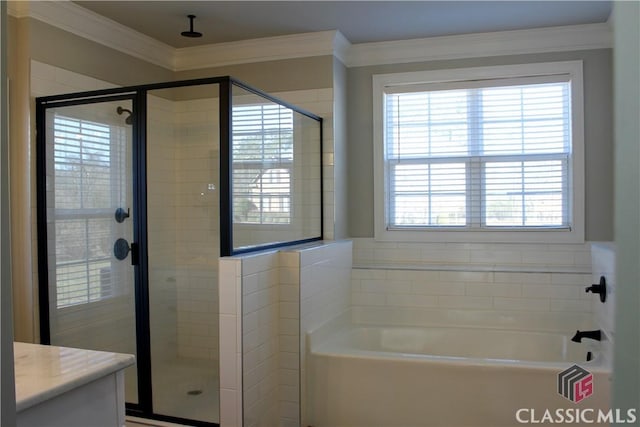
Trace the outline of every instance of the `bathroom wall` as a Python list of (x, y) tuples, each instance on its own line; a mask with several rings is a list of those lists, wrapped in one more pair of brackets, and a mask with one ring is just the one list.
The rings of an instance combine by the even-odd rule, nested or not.
[[(315, 246), (299, 252), (300, 260), (299, 280), (300, 286), (300, 395), (302, 399), (295, 409), (299, 408), (301, 421), (299, 425), (311, 425), (312, 416), (309, 412), (311, 408), (307, 404), (307, 350), (309, 346), (307, 339), (307, 334), (317, 329), (321, 326), (348, 313), (351, 299), (350, 290), (350, 283), (353, 247), (351, 241), (335, 241), (322, 246)], [(297, 423), (283, 423), (282, 427), (295, 427)]]
[(219, 258), (220, 284), (220, 339), (227, 344), (220, 349), (220, 425), (224, 427), (230, 426), (277, 425), (278, 421), (278, 330), (279, 320), (278, 299), (279, 267), (278, 253), (273, 251), (244, 256)]
[(220, 258), (220, 337), (227, 345), (222, 347), (220, 355), (221, 407), (221, 426), (298, 426), (305, 409), (304, 400), (301, 407), (300, 396), (304, 396), (306, 340), (306, 333), (348, 311), (350, 287), (351, 243), (342, 241), (313, 243), (274, 251)]
[(614, 243), (610, 242), (595, 242), (591, 244), (592, 252), (592, 275), (591, 284), (599, 284), (601, 275), (605, 278), (607, 293), (605, 303), (600, 302), (599, 295), (592, 294), (592, 308), (595, 318), (597, 328), (603, 331), (603, 354), (605, 358), (605, 364), (609, 366), (613, 365), (613, 348), (615, 344), (615, 317), (617, 293), (616, 267), (616, 248)]
[(359, 161), (351, 162), (348, 177), (349, 195), (349, 229), (351, 237), (374, 237), (373, 143), (372, 76), (376, 74), (513, 64), (576, 60), (583, 60), (585, 110), (584, 111), (585, 135), (585, 171), (598, 170), (598, 173), (585, 173), (585, 184), (586, 192), (584, 204), (586, 225), (585, 234), (586, 241), (607, 241), (613, 239), (613, 220), (612, 197), (613, 184), (612, 103), (612, 49), (600, 49), (569, 52), (557, 52), (540, 54), (518, 55), (381, 65), (349, 68), (347, 86), (349, 131), (348, 136), (348, 157)]
[[(252, 214), (260, 210), (261, 201), (257, 198), (241, 199), (252, 203), (256, 208), (248, 208), (246, 212), (234, 212), (233, 237), (233, 247), (237, 249), (256, 245), (316, 238), (321, 235), (321, 172), (320, 168), (321, 154), (321, 123), (301, 113), (288, 109), (280, 111), (284, 116), (280, 131), (285, 135), (290, 134), (293, 142), (291, 154), (292, 164), (287, 188), (282, 187), (282, 183), (275, 183), (279, 188), (269, 189), (269, 181), (262, 182), (265, 188), (259, 188), (260, 192), (268, 194), (279, 191), (287, 191), (281, 195), (288, 196), (288, 210), (284, 210), (274, 222), (267, 221), (261, 222)], [(233, 97), (233, 106), (234, 110), (249, 106), (263, 105), (269, 108), (278, 105), (267, 99), (250, 93), (234, 86)], [(319, 89), (309, 91), (284, 92), (284, 97), (300, 99), (308, 102), (317, 100)], [(234, 141), (234, 151), (236, 146), (242, 147), (241, 143)], [(246, 158), (234, 158), (234, 163), (237, 159), (242, 163)], [(315, 109), (321, 104), (313, 102)], [(243, 116), (242, 120), (245, 124), (248, 120)], [(264, 209), (268, 216), (268, 204)], [(292, 115), (289, 123), (288, 114)], [(286, 161), (286, 155), (282, 158)]]
[[(169, 362), (175, 359), (178, 341), (177, 336), (177, 316), (176, 303), (177, 299), (176, 254), (175, 205), (177, 194), (176, 181), (175, 142), (175, 114), (173, 101), (151, 95), (148, 99), (148, 121), (149, 119), (147, 153), (149, 166), (147, 170), (148, 178), (151, 183), (147, 189), (148, 213), (149, 274), (151, 350), (157, 362)], [(172, 209), (167, 209), (167, 205), (172, 206)]]
[[(219, 170), (219, 107), (218, 98), (210, 97), (175, 102), (176, 135), (174, 149), (174, 160), (176, 164), (176, 179), (177, 195), (175, 207), (176, 233), (176, 256), (179, 267), (177, 273), (177, 307), (178, 357), (218, 360), (218, 283), (217, 262), (220, 244), (219, 223)], [(204, 93), (214, 92), (215, 85), (201, 88)]]
[[(0, 425), (12, 425), (16, 424), (15, 405), (15, 389), (13, 355), (13, 323), (10, 264), (9, 252), (11, 243), (7, 237), (10, 233), (9, 178), (8, 170), (9, 164), (8, 141), (8, 106), (6, 102), (0, 106), (0, 237), (0, 295), (0, 351), (2, 355), (0, 359), (0, 372), (2, 372), (2, 381), (0, 381)], [(5, 2), (0, 5), (0, 98), (7, 99), (7, 33), (7, 3)]]
[[(341, 129), (334, 124), (334, 105), (341, 105), (339, 101), (344, 95), (334, 89), (334, 56), (325, 56), (309, 57), (222, 66), (185, 71), (180, 71), (175, 74), (175, 80), (229, 75), (270, 94), (319, 116), (323, 118), (323, 161), (324, 239), (333, 239), (336, 227), (344, 234), (346, 227), (346, 216), (336, 217), (334, 182), (344, 182), (346, 178), (345, 165), (336, 170), (334, 166), (334, 153), (336, 149), (346, 152), (346, 127), (343, 122)], [(346, 198), (344, 193), (338, 197)], [(346, 187), (341, 190), (346, 192)]]
[[(449, 243), (433, 244), (376, 242), (372, 239), (354, 239), (354, 267), (352, 277), (352, 302), (355, 321), (369, 323), (395, 323), (424, 325), (445, 317), (451, 324), (471, 318), (463, 313), (498, 314), (511, 318), (513, 327), (539, 327), (545, 330), (566, 328), (566, 324), (579, 325), (591, 319), (593, 297), (584, 293), (584, 287), (591, 282), (591, 258), (589, 245), (481, 244), (460, 244)], [(437, 317), (448, 311), (448, 316)]]
[[(336, 179), (334, 165), (334, 151), (336, 144), (334, 137), (334, 124), (333, 119), (334, 93), (332, 87), (324, 87), (326, 88), (278, 92), (274, 93), (273, 95), (304, 110), (308, 111), (323, 118), (322, 146), (323, 178), (323, 198), (324, 204), (322, 208), (324, 217), (324, 239), (330, 240), (334, 238), (334, 225), (336, 221), (335, 212), (333, 208), (334, 204), (334, 183)], [(345, 144), (345, 141), (340, 141), (340, 144)]]

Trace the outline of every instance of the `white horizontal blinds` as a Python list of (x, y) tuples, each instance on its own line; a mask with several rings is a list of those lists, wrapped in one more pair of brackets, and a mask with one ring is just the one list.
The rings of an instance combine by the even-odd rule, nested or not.
[(117, 151), (117, 144), (112, 145), (113, 131), (108, 125), (57, 115), (53, 118), (54, 128), (53, 148), (54, 176), (55, 264), (57, 308), (103, 299), (113, 294), (111, 263), (113, 215), (112, 202), (114, 191), (112, 184), (115, 162), (121, 163), (123, 146)]
[(275, 224), (280, 223), (289, 223), (291, 219), (291, 179), (293, 156), (293, 110), (271, 103), (252, 105), (237, 105), (233, 107), (232, 117), (233, 141), (233, 214), (235, 223)]
[(390, 226), (462, 226), (466, 224), (466, 188), (467, 176), (465, 159), (468, 154), (468, 94), (463, 90), (407, 93), (386, 95), (386, 139), (390, 201)]
[(569, 187), (570, 130), (569, 83), (561, 76), (554, 81), (518, 84), (517, 80), (468, 82), (468, 87), (461, 81), (452, 89), (441, 86), (434, 90), (422, 89), (415, 92), (390, 90), (385, 96), (385, 137), (389, 228), (414, 227), (463, 227), (467, 229), (483, 229), (499, 227), (520, 228), (569, 228)]

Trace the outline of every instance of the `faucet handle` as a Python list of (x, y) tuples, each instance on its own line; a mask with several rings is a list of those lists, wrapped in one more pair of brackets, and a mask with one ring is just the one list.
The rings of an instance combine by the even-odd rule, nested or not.
[(606, 280), (604, 276), (601, 276), (598, 284), (594, 284), (590, 286), (585, 288), (585, 292), (591, 292), (595, 294), (599, 294), (600, 296), (600, 300), (603, 304), (606, 300), (606, 294), (607, 296), (606, 287)]

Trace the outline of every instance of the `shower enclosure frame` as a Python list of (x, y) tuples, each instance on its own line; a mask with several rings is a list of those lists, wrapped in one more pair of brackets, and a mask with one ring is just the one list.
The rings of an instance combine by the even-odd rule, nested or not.
[[(40, 340), (42, 344), (51, 345), (48, 250), (47, 205), (46, 109), (123, 100), (130, 100), (132, 104), (132, 118), (133, 206), (133, 242), (138, 243), (138, 253), (131, 263), (136, 266), (134, 280), (136, 342), (138, 383), (138, 403), (126, 403), (127, 415), (172, 422), (186, 422), (195, 426), (215, 426), (219, 424), (158, 414), (153, 412), (150, 331), (149, 277), (147, 234), (147, 98), (149, 91), (194, 86), (217, 84), (219, 89), (219, 102), (220, 174), (219, 178), (220, 204), (220, 257), (262, 250), (271, 249), (322, 240), (324, 232), (323, 192), (323, 118), (264, 92), (230, 76), (224, 76), (147, 84), (47, 96), (36, 98), (36, 185), (38, 253), (38, 287)], [(239, 88), (317, 121), (319, 125), (319, 162), (320, 228), (318, 236), (289, 241), (263, 244), (235, 250), (233, 246), (232, 127), (233, 87)]]

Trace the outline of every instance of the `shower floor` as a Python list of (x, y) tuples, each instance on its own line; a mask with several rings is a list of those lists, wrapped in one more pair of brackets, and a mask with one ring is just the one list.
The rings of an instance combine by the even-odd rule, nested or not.
[(209, 361), (194, 359), (177, 359), (158, 363), (153, 366), (152, 378), (153, 398), (153, 407), (156, 414), (214, 423), (219, 423), (219, 379), (216, 361)]
[(219, 382), (217, 366), (217, 362), (192, 359), (178, 359), (168, 363), (164, 363), (153, 370), (153, 397), (154, 413), (189, 419), (219, 423)]

